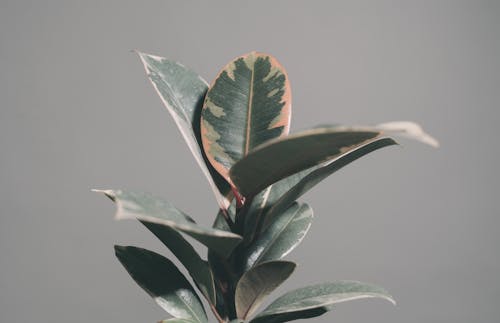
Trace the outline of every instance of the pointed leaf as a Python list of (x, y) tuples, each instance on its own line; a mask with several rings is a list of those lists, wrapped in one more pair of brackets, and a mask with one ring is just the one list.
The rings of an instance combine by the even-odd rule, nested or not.
[(187, 234), (222, 256), (227, 257), (243, 238), (236, 234), (229, 232), (201, 226), (197, 224), (188, 216), (169, 203), (148, 193), (117, 190), (94, 190), (103, 193), (115, 202), (117, 206), (116, 219), (136, 219), (147, 222), (155, 223), (169, 227)]
[(236, 287), (235, 300), (236, 309), (238, 318), (246, 319), (254, 313), (267, 296), (286, 280), (292, 273), (296, 266), (294, 263), (285, 261), (270, 261), (258, 265), (243, 274)]
[(278, 260), (283, 258), (295, 248), (300, 243), (307, 233), (311, 225), (313, 214), (312, 209), (306, 204), (299, 205), (298, 203), (293, 203), (286, 211), (276, 216), (267, 228), (245, 251), (243, 258), (245, 262), (244, 268), (247, 269), (257, 264), (272, 260)]
[(207, 262), (201, 258), (189, 242), (177, 231), (169, 227), (159, 224), (141, 221), (144, 225), (164, 243), (186, 268), (196, 284), (206, 299), (212, 304), (216, 303), (215, 287), (214, 285), (213, 274)]
[[(340, 169), (352, 162), (362, 157), (371, 152), (384, 147), (397, 144), (392, 138), (377, 138), (364, 145), (351, 149), (337, 158), (317, 168), (300, 173), (298, 173), (304, 176), (298, 181), (297, 180), (300, 175), (294, 177), (296, 183), (293, 187), (289, 188), (287, 192), (278, 198), (274, 198), (274, 204), (265, 215), (265, 219), (263, 221), (263, 228), (266, 228), (270, 220), (284, 211), (292, 203), (323, 180)], [(289, 187), (280, 181), (271, 186), (274, 187), (279, 185)]]
[(286, 314), (319, 308), (332, 305), (338, 303), (357, 299), (368, 298), (378, 298), (385, 299), (394, 304), (396, 303), (391, 296), (382, 288), (369, 284), (353, 281), (338, 281), (340, 282), (325, 283), (298, 289), (287, 293), (280, 297), (272, 303), (251, 322), (256, 323), (267, 322), (267, 319), (278, 314)]
[(195, 322), (203, 323), (208, 322), (206, 314), (200, 300), (189, 283), (172, 262), (162, 256), (151, 251), (135, 247), (115, 246), (115, 252), (117, 257), (131, 276), (156, 302), (160, 306), (171, 315), (177, 318), (191, 320)]
[(195, 323), (194, 321), (186, 319), (170, 318), (172, 319), (167, 319), (157, 322), (160, 323)]
[(291, 312), (287, 313), (282, 313), (274, 315), (270, 315), (263, 318), (259, 318), (251, 321), (251, 322), (266, 323), (279, 323), (292, 321), (301, 319), (305, 319), (317, 317), (322, 315), (332, 310), (334, 306), (328, 306), (310, 309), (302, 311)]
[(365, 143), (369, 140), (378, 137), (381, 133), (374, 131), (340, 130), (336, 127), (327, 127), (308, 130), (263, 144), (238, 162), (231, 168), (230, 175), (233, 182), (243, 196), (253, 196), (275, 182), (293, 174), (337, 157), (347, 150), (352, 149)]
[(147, 74), (163, 103), (171, 115), (203, 173), (206, 177), (214, 193), (220, 207), (225, 209), (230, 204), (226, 197), (230, 189), (228, 183), (218, 174), (204, 157), (201, 147), (200, 115), (203, 102), (208, 86), (205, 80), (204, 80), (194, 72), (181, 64), (165, 58), (138, 52)]
[(291, 103), (291, 90), (286, 72), (274, 57), (260, 53), (253, 52), (237, 58), (223, 68), (212, 84), (206, 96), (202, 112), (201, 130), (204, 150), (213, 167), (225, 178), (229, 180), (228, 172), (232, 165), (246, 155), (257, 146), (267, 141), (287, 134), (289, 130)]

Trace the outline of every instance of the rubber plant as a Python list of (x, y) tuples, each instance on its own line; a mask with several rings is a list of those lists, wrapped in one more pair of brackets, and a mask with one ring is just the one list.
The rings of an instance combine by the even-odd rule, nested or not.
[[(283, 259), (303, 240), (311, 225), (313, 212), (309, 204), (297, 201), (301, 196), (327, 177), (351, 162), (375, 150), (397, 144), (392, 136), (408, 136), (437, 147), (437, 142), (413, 122), (394, 122), (371, 126), (321, 126), (289, 135), (291, 112), (291, 89), (286, 71), (274, 57), (262, 53), (252, 52), (235, 59), (225, 66), (210, 85), (190, 69), (172, 60), (138, 52), (148, 76), (185, 140), (214, 193), (218, 208), (213, 227), (204, 227), (170, 203), (147, 193), (119, 190), (99, 190), (117, 204), (116, 219), (137, 219), (153, 233), (177, 258), (191, 278), (193, 285), (169, 259), (152, 251), (132, 246), (115, 246), (116, 256), (134, 280), (172, 317), (161, 322), (204, 323), (209, 320), (199, 295), (203, 297), (217, 322), (275, 323), (315, 317), (327, 313), (336, 303), (365, 298), (381, 298), (393, 303), (393, 298), (382, 288), (369, 284), (353, 281), (328, 282), (293, 290), (279, 297), (263, 310), (258, 311), (265, 298), (292, 274), (297, 264)], [(189, 242), (190, 237), (207, 247), (207, 259), (202, 258)]]

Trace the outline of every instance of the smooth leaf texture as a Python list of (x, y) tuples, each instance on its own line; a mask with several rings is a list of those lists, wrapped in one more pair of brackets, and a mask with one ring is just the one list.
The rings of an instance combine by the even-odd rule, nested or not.
[(208, 322), (207, 317), (200, 300), (189, 283), (172, 262), (162, 256), (151, 251), (135, 247), (115, 246), (115, 250), (116, 256), (131, 276), (163, 309), (176, 318), (191, 320), (195, 322), (203, 323)]
[(167, 319), (157, 322), (160, 323), (195, 323), (194, 321), (185, 319), (171, 318), (173, 319)]
[(214, 193), (220, 207), (226, 209), (230, 203), (226, 196), (230, 191), (229, 184), (218, 174), (204, 157), (201, 147), (200, 116), (203, 102), (208, 88), (207, 82), (191, 70), (181, 64), (162, 57), (138, 52), (147, 74), (163, 103), (171, 115), (194, 157), (209, 183)]
[(163, 242), (179, 260), (183, 264), (206, 299), (212, 304), (216, 304), (216, 295), (213, 277), (213, 274), (207, 262), (201, 258), (189, 242), (184, 239), (180, 233), (169, 227), (159, 224), (141, 221), (149, 230)]
[(340, 130), (336, 127), (327, 127), (308, 130), (263, 144), (238, 162), (231, 168), (230, 175), (233, 182), (243, 196), (253, 196), (272, 184), (286, 177), (309, 168), (323, 163), (339, 156), (348, 150), (355, 148), (379, 136), (381, 132), (371, 131), (347, 130)]
[(253, 52), (237, 58), (224, 67), (211, 85), (207, 93), (202, 111), (201, 126), (202, 139), (205, 152), (212, 165), (223, 177), (229, 180), (228, 172), (232, 165), (243, 157), (260, 144), (288, 133), (291, 113), (291, 92), (288, 78), (284, 69), (272, 56), (260, 53)]
[(265, 298), (267, 296), (286, 280), (293, 272), (296, 266), (293, 262), (281, 261), (270, 261), (258, 265), (243, 274), (236, 287), (235, 300), (236, 310), (238, 318), (245, 319), (253, 315)]
[(379, 298), (387, 300), (395, 305), (395, 300), (383, 289), (374, 285), (353, 281), (338, 281), (340, 282), (326, 283), (306, 287), (291, 291), (280, 297), (272, 303), (251, 322), (256, 323), (268, 322), (265, 320), (280, 314), (287, 314), (320, 308), (333, 305), (342, 302), (359, 299), (368, 298)]
[[(269, 186), (254, 197), (249, 208), (248, 214), (245, 219), (245, 230), (244, 239), (245, 245), (254, 240), (255, 234), (262, 226), (263, 217), (278, 200), (304, 177), (311, 172), (311, 168), (291, 175)], [(291, 205), (290, 204), (285, 207), (285, 208)]]
[(310, 309), (309, 310), (299, 311), (287, 313), (282, 313), (274, 315), (270, 315), (263, 318), (260, 318), (252, 321), (260, 323), (276, 323), (287, 322), (301, 319), (305, 319), (317, 317), (322, 315), (333, 309), (334, 305), (328, 306)]
[[(350, 150), (337, 158), (325, 164), (307, 171), (296, 174), (292, 179), (285, 183), (278, 182), (270, 187), (282, 186), (284, 188), (290, 187), (287, 191), (277, 199), (276, 197), (273, 198), (274, 202), (272, 206), (265, 215), (263, 222), (263, 227), (266, 228), (270, 221), (288, 208), (291, 203), (292, 203), (323, 180), (345, 166), (369, 153), (381, 148), (397, 144), (392, 138), (377, 138), (368, 143)], [(283, 189), (276, 188), (274, 191), (283, 191)], [(292, 182), (297, 183), (290, 188)]]
[(303, 239), (310, 228), (313, 216), (313, 212), (310, 206), (306, 204), (299, 205), (298, 203), (293, 203), (287, 210), (274, 218), (272, 222), (262, 234), (258, 236), (256, 240), (246, 249), (242, 257), (245, 263), (244, 268), (247, 269), (257, 264), (273, 260), (278, 260), (283, 258), (293, 250)]
[(115, 202), (117, 206), (116, 219), (136, 219), (147, 222), (155, 223), (169, 227), (189, 235), (223, 257), (229, 256), (232, 251), (241, 241), (242, 237), (234, 233), (198, 225), (188, 216), (167, 202), (148, 193), (117, 190), (94, 190), (103, 193)]

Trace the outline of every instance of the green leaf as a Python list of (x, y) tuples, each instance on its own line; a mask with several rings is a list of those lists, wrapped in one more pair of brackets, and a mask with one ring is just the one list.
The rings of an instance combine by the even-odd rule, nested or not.
[(288, 176), (314, 166), (321, 164), (337, 157), (349, 150), (364, 144), (368, 141), (379, 136), (380, 132), (372, 131), (350, 130), (339, 129), (338, 127), (329, 127), (325, 128), (318, 128), (305, 131), (266, 143), (255, 149), (248, 155), (234, 164), (230, 171), (230, 175), (233, 183), (244, 196), (253, 196), (272, 184)]
[(334, 306), (324, 306), (326, 307), (321, 307), (307, 310), (287, 313), (282, 313), (274, 315), (270, 315), (263, 318), (254, 320), (254, 322), (263, 323), (276, 323), (287, 322), (301, 319), (305, 319), (317, 317), (322, 315), (332, 310)]
[(206, 95), (201, 118), (201, 129), (203, 145), (206, 154), (213, 167), (225, 178), (229, 180), (228, 172), (232, 165), (246, 155), (253, 149), (264, 142), (287, 134), (289, 129), (291, 106), (291, 93), (290, 86), (286, 72), (274, 57), (260, 53), (253, 52), (237, 58), (223, 68), (212, 84)]
[(271, 261), (269, 262), (261, 263), (243, 274), (236, 287), (235, 300), (236, 309), (238, 318), (244, 319), (244, 320), (251, 316), (258, 308), (267, 296), (285, 281), (292, 273), (296, 266), (293, 262), (281, 261)]
[[(354, 148), (343, 154), (339, 157), (329, 162), (325, 165), (306, 172), (299, 173), (299, 175), (289, 180), (286, 184), (281, 181), (274, 184), (270, 187), (282, 186), (286, 188), (290, 187), (290, 182), (297, 182), (294, 186), (288, 189), (289, 190), (278, 198), (280, 199), (273, 198), (274, 202), (272, 206), (265, 215), (263, 222), (263, 227), (266, 228), (270, 220), (281, 213), (288, 208), (288, 206), (327, 177), (354, 161), (362, 157), (371, 152), (384, 147), (397, 144), (392, 138), (377, 138), (364, 145)], [(274, 189), (281, 191), (284, 189)], [(302, 179), (298, 180), (301, 175)]]
[(201, 147), (200, 116), (203, 102), (208, 86), (205, 80), (204, 80), (194, 72), (181, 64), (162, 57), (138, 52), (147, 74), (155, 89), (159, 95), (163, 103), (171, 115), (194, 157), (209, 183), (221, 208), (225, 209), (229, 206), (229, 201), (226, 196), (230, 191), (230, 186), (213, 168), (203, 154)]
[(155, 223), (169, 227), (187, 234), (200, 242), (215, 252), (224, 257), (228, 257), (232, 251), (241, 241), (242, 237), (234, 233), (198, 225), (190, 217), (167, 202), (148, 193), (117, 190), (93, 190), (103, 193), (115, 202), (117, 206), (116, 219), (136, 219), (147, 222)]
[(244, 268), (247, 269), (257, 264), (273, 260), (278, 260), (283, 258), (289, 253), (300, 243), (307, 233), (311, 225), (313, 214), (312, 209), (306, 204), (299, 205), (298, 203), (293, 203), (286, 211), (276, 216), (267, 228), (246, 250), (242, 258), (245, 262)]
[(171, 318), (173, 319), (167, 319), (157, 322), (160, 323), (195, 323), (194, 321), (185, 319)]
[(188, 271), (199, 289), (207, 300), (212, 304), (216, 304), (216, 295), (213, 277), (213, 274), (207, 262), (201, 258), (189, 242), (184, 239), (180, 233), (169, 227), (159, 224), (141, 221), (145, 226), (163, 242), (180, 261)]
[(369, 284), (353, 281), (338, 281), (340, 282), (325, 283), (298, 289), (287, 293), (280, 297), (272, 303), (251, 322), (258, 323), (268, 322), (267, 320), (278, 315), (287, 315), (298, 312), (320, 308), (333, 305), (338, 303), (357, 299), (370, 298), (379, 298), (387, 300), (395, 305), (395, 300), (382, 288)]
[[(289, 190), (308, 174), (311, 172), (311, 168), (305, 170), (291, 175), (269, 186), (264, 190), (257, 194), (252, 200), (249, 209), (248, 214), (245, 219), (245, 226), (244, 239), (245, 245), (254, 240), (257, 229), (258, 231), (262, 226), (263, 217), (276, 202)], [(290, 206), (291, 203), (286, 206)]]
[(148, 250), (130, 246), (126, 247), (122, 246), (115, 246), (115, 250), (116, 256), (131, 276), (156, 302), (160, 306), (171, 315), (177, 318), (189, 320), (196, 322), (203, 323), (208, 322), (206, 314), (200, 300), (189, 283), (172, 262), (160, 255)]

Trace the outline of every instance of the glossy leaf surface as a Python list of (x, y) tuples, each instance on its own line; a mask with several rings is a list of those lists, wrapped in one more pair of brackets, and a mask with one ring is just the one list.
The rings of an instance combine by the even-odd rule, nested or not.
[(201, 258), (191, 244), (183, 238), (181, 234), (172, 228), (162, 225), (154, 223), (142, 221), (143, 224), (165, 244), (184, 266), (188, 271), (190, 275), (204, 296), (211, 304), (215, 304), (216, 302), (215, 288), (213, 278), (213, 274), (207, 262)]
[(301, 319), (305, 319), (317, 317), (322, 315), (332, 310), (334, 306), (328, 306), (316, 308), (300, 311), (285, 313), (281, 313), (260, 318), (251, 321), (251, 322), (266, 323), (276, 323), (287, 322)]
[(207, 317), (200, 300), (191, 286), (184, 276), (179, 271), (173, 263), (164, 257), (151, 251), (135, 247), (115, 246), (115, 252), (117, 257), (131, 276), (156, 302), (160, 306), (171, 315), (177, 318), (191, 320), (198, 323), (203, 323), (208, 322)]
[(371, 131), (345, 130), (334, 127), (312, 129), (269, 142), (260, 146), (238, 162), (231, 168), (230, 175), (233, 182), (243, 196), (253, 196), (272, 184), (290, 175), (320, 164), (339, 156), (347, 150), (355, 148), (380, 135), (379, 131)]
[[(381, 148), (397, 144), (392, 138), (379, 138), (373, 140), (368, 143), (350, 150), (333, 160), (324, 165), (318, 167), (308, 171), (297, 174), (286, 183), (277, 182), (272, 187), (282, 186), (284, 189), (289, 188), (286, 192), (278, 198), (274, 197), (272, 206), (265, 215), (263, 228), (267, 227), (272, 218), (283, 212), (288, 206), (323, 180), (350, 163), (364, 156), (369, 153)], [(295, 182), (294, 186), (290, 187), (290, 182)], [(278, 191), (277, 188), (273, 191)]]
[(291, 102), (291, 93), (288, 78), (284, 69), (272, 56), (260, 53), (253, 52), (237, 58), (223, 68), (210, 87), (206, 96), (202, 112), (201, 128), (203, 145), (206, 154), (214, 168), (225, 178), (229, 179), (228, 173), (231, 166), (260, 144), (288, 133), (289, 129)]
[(263, 233), (259, 235), (256, 239), (245, 251), (243, 258), (245, 262), (244, 268), (247, 269), (257, 264), (273, 260), (278, 260), (283, 258), (289, 253), (300, 243), (307, 233), (311, 225), (313, 214), (312, 209), (306, 204), (299, 205), (298, 203), (293, 203), (286, 211), (276, 216), (271, 223)]
[(226, 196), (230, 190), (229, 184), (215, 171), (204, 157), (201, 147), (200, 116), (203, 102), (208, 86), (205, 80), (191, 70), (179, 63), (162, 57), (138, 52), (148, 76), (163, 103), (171, 115), (194, 157), (209, 183), (221, 208), (227, 208), (229, 202)]
[(169, 203), (148, 193), (117, 190), (95, 190), (103, 193), (115, 202), (117, 207), (115, 219), (136, 219), (147, 222), (155, 223), (169, 227), (187, 234), (222, 256), (227, 257), (240, 242), (243, 237), (233, 233), (208, 227), (204, 227), (197, 224), (188, 216)]
[(272, 303), (251, 322), (256, 323), (266, 322), (266, 319), (280, 314), (298, 312), (320, 308), (333, 305), (342, 302), (359, 299), (368, 298), (379, 298), (387, 300), (395, 305), (395, 300), (382, 288), (369, 284), (353, 281), (338, 281), (340, 282), (325, 283), (298, 289), (287, 293), (280, 297)]
[(293, 272), (296, 266), (294, 263), (285, 261), (270, 261), (258, 265), (245, 272), (239, 281), (236, 288), (235, 299), (236, 310), (238, 318), (245, 319), (253, 315), (265, 298), (268, 295), (286, 280)]

